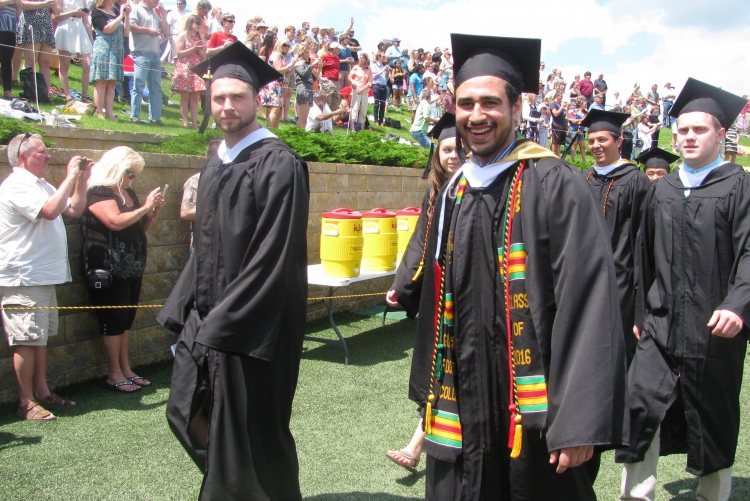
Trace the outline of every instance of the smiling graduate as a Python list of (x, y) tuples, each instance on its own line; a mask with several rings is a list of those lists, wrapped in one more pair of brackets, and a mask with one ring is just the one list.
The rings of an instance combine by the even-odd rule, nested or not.
[(515, 122), (521, 115), (521, 92), (537, 92), (540, 40), (452, 34), (456, 82), (456, 124), (458, 148), (464, 147), (471, 156), (439, 193), (430, 226), (410, 384), (410, 398), (419, 404), (425, 421), (426, 499), (433, 501), (484, 500), (594, 500), (593, 482), (599, 466), (599, 451), (625, 444), (627, 425), (626, 399), (626, 364), (614, 265), (604, 221), (580, 172), (540, 146), (515, 135)]

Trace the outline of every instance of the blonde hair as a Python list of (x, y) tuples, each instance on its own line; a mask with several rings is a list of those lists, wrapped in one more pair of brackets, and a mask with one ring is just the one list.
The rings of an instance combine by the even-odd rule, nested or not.
[[(117, 188), (120, 193), (126, 172), (138, 174), (144, 169), (145, 162), (142, 156), (127, 146), (118, 146), (104, 153), (100, 160), (93, 167), (87, 185), (88, 191), (95, 187)], [(124, 198), (121, 194), (124, 203)]]
[(106, 4), (107, 0), (97, 0), (95, 1), (95, 5), (97, 8), (101, 8)]
[(185, 16), (182, 21), (182, 31), (185, 31), (187, 33), (185, 35), (186, 39), (190, 37), (189, 29), (192, 23), (198, 23), (203, 24), (203, 19), (198, 14), (192, 13)]
[(289, 41), (285, 39), (281, 40), (278, 40), (275, 46), (274, 50), (280, 53), (281, 53), (281, 49), (282, 45), (287, 45), (291, 50), (291, 45)]
[(294, 51), (297, 56), (303, 56), (305, 52), (309, 50), (309, 48), (306, 44), (300, 43), (295, 47)]
[(369, 67), (371, 63), (370, 58), (368, 54), (364, 52), (360, 52), (359, 57), (364, 57), (366, 60), (366, 67)]

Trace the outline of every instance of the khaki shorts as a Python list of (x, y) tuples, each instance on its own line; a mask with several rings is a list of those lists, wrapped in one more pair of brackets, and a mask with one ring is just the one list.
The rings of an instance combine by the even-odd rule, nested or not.
[[(46, 346), (48, 337), (56, 335), (58, 330), (58, 310), (2, 310), (3, 322), (9, 345)], [(46, 285), (42, 286), (1, 287), (0, 302), (3, 307), (22, 306), (57, 306), (55, 285)]]
[(411, 111), (416, 111), (419, 105), (419, 98), (413, 99), (415, 98), (407, 98), (408, 110)]

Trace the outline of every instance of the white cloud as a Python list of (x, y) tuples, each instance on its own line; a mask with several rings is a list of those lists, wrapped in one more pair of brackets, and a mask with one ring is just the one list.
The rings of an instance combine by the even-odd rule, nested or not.
[[(342, 30), (350, 15), (355, 15), (357, 38), (365, 48), (372, 50), (381, 39), (402, 38), (402, 47), (413, 49), (420, 47), (431, 50), (436, 46), (449, 46), (451, 32), (542, 38), (542, 57), (549, 69), (559, 65), (568, 81), (577, 73), (603, 71), (612, 91), (618, 89), (623, 96), (629, 94), (635, 81), (639, 81), (643, 90), (655, 82), (662, 86), (667, 80), (679, 87), (690, 75), (736, 93), (747, 93), (750, 89), (747, 78), (750, 73), (750, 56), (745, 49), (750, 38), (750, 29), (744, 25), (720, 29), (706, 13), (708, 8), (693, 5), (683, 0), (667, 0), (663, 3), (650, 0), (614, 0), (603, 6), (595, 0), (542, 0), (529, 4), (514, 2), (488, 2), (484, 0), (456, 0), (436, 5), (422, 1), (381, 0), (375, 4), (357, 0), (354, 4), (340, 0), (289, 0), (276, 4), (251, 4), (245, 0), (214, 0), (216, 5), (235, 14), (239, 21), (234, 33), (239, 36), (243, 33), (245, 20), (254, 15), (263, 15), (267, 23), (281, 27), (290, 24), (300, 26), (303, 20), (323, 26), (333, 25)], [(555, 60), (570, 59), (570, 55), (560, 53), (567, 42), (584, 39), (591, 40), (592, 51), (574, 55), (581, 62), (569, 67), (561, 66)], [(616, 54), (621, 50), (642, 45), (640, 36), (654, 41), (635, 62), (618, 62)], [(736, 7), (731, 7), (741, 19), (748, 17)], [(722, 8), (724, 17), (733, 15)], [(740, 0), (727, 0), (736, 4)]]

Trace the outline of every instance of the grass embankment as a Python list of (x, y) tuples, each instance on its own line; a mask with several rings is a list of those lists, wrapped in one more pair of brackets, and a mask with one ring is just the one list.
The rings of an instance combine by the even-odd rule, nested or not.
[[(306, 341), (292, 421), (300, 462), (300, 480), (305, 499), (320, 501), (393, 501), (424, 499), (424, 465), (417, 474), (410, 474), (384, 458), (387, 449), (404, 447), (418, 422), (414, 404), (406, 398), (415, 324), (413, 320), (390, 321), (382, 328), (378, 318), (339, 313), (335, 318), (348, 340), (352, 365), (344, 367), (342, 350)], [(156, 385), (135, 395), (120, 395), (100, 389), (98, 381), (60, 391), (79, 403), (74, 409), (59, 412), (57, 421), (50, 423), (26, 423), (15, 417), (15, 405), (0, 405), (0, 499), (11, 501), (33, 499), (88, 500), (120, 499), (139, 500), (196, 500), (202, 476), (170, 432), (164, 415), (172, 366), (167, 363), (138, 369)], [(741, 397), (743, 403), (742, 426), (734, 472), (733, 501), (750, 500), (750, 384), (747, 375)], [(684, 471), (685, 456), (671, 456), (660, 460), (657, 500), (688, 501), (698, 482)], [(616, 500), (622, 467), (613, 463), (613, 453), (605, 453), (595, 488), (600, 500)], [(325, 319), (308, 324), (308, 332), (323, 337), (333, 335)]]
[[(394, 142), (380, 143), (380, 139), (390, 134), (412, 141), (409, 131), (410, 126), (407, 120), (412, 114), (403, 107), (399, 110), (387, 109), (386, 116), (400, 121), (403, 128), (373, 127), (373, 132), (353, 133), (339, 127), (334, 128), (334, 139), (324, 135), (301, 134), (293, 122), (282, 122), (275, 132), (307, 160), (313, 161), (339, 163), (372, 163), (378, 165), (411, 166), (420, 167), (426, 163), (427, 153), (423, 148), (399, 145)], [(219, 131), (209, 131), (204, 136), (183, 127), (179, 109), (180, 95), (170, 92), (171, 79), (162, 79), (162, 90), (172, 103), (163, 107), (162, 118), (163, 126), (131, 123), (129, 117), (130, 103), (114, 103), (115, 113), (119, 120), (115, 123), (99, 119), (94, 116), (83, 116), (77, 123), (86, 128), (160, 134), (176, 137), (167, 140), (161, 145), (143, 145), (142, 151), (203, 155), (209, 139), (222, 137)], [(79, 66), (71, 65), (69, 77), (72, 88), (81, 90), (81, 70)], [(567, 160), (582, 170), (594, 165), (591, 155), (587, 151), (587, 161), (582, 161), (580, 155)], [(670, 151), (671, 130), (660, 129), (659, 146)], [(43, 111), (51, 111), (53, 107), (63, 108), (64, 100), (57, 98), (51, 103), (39, 105)], [(750, 167), (750, 156), (737, 156), (737, 164)], [(750, 148), (750, 137), (740, 137), (740, 144)], [(140, 118), (148, 119), (148, 110), (144, 104)], [(59, 78), (53, 74), (52, 83), (60, 87)], [(370, 105), (368, 115), (372, 115), (373, 109)], [(93, 87), (89, 87), (89, 93), (93, 93)], [(260, 119), (264, 126), (266, 120)]]

